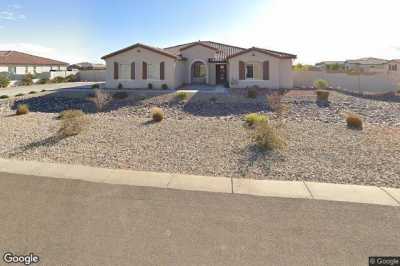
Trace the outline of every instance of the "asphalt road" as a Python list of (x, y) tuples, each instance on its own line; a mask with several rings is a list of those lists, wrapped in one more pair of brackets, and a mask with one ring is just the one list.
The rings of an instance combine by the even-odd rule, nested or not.
[(368, 256), (400, 256), (400, 208), (370, 205), (308, 200), (268, 198), (228, 194), (180, 191), (119, 185), (99, 184), (73, 180), (20, 176), (0, 173), (0, 244), (2, 255), (7, 251), (20, 255), (32, 252), (40, 257), (40, 265), (319, 265), (368, 265)]

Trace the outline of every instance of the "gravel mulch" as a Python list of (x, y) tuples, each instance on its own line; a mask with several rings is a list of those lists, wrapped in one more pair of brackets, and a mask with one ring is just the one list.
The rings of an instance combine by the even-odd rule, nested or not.
[[(263, 100), (249, 100), (224, 102), (223, 98), (211, 99), (190, 99), (186, 104), (176, 101), (168, 94), (147, 99), (133, 97), (126, 100), (114, 101), (106, 112), (92, 113), (90, 104), (81, 99), (56, 100), (52, 101), (45, 97), (19, 99), (36, 105), (35, 111), (23, 116), (14, 116), (5, 101), (0, 102), (0, 157), (89, 165), (105, 167), (204, 175), (265, 179), (298, 180), (400, 187), (400, 103), (374, 101), (347, 96), (339, 93), (331, 93), (331, 102), (329, 107), (320, 107), (315, 104), (315, 96), (311, 93), (301, 93), (291, 92), (283, 98), (290, 108), (286, 125), (289, 138), (289, 145), (287, 150), (280, 152), (264, 152), (252, 144), (249, 135), (249, 129), (243, 128), (242, 115), (251, 112), (260, 112), (271, 113)], [(66, 103), (69, 108), (81, 107), (88, 112), (88, 124), (85, 131), (76, 136), (62, 139), (54, 137), (60, 123), (54, 110), (61, 111)], [(362, 131), (346, 129), (341, 110), (357, 112), (368, 122)], [(151, 123), (149, 111), (154, 106), (162, 106), (167, 118), (160, 123)]]

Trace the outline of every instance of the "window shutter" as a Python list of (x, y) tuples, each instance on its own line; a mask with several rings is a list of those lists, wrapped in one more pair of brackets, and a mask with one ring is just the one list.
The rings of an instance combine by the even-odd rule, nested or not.
[(264, 61), (263, 64), (263, 80), (269, 80), (269, 61)]
[(241, 61), (239, 61), (239, 80), (245, 80), (245, 63)]
[(148, 63), (144, 62), (142, 64), (142, 78), (143, 80), (147, 80), (147, 64)]
[(166, 63), (162, 62), (160, 64), (160, 80), (164, 80), (165, 78), (165, 64)]
[(117, 62), (114, 62), (114, 80), (118, 80), (119, 78), (118, 74), (119, 72), (119, 66)]
[(131, 65), (131, 79), (134, 80), (135, 80), (135, 62), (132, 62)]

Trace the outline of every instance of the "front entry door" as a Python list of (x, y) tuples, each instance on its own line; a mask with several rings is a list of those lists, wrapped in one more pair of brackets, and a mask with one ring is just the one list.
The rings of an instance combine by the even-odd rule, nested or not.
[(220, 64), (216, 65), (216, 83), (219, 84), (224, 84), (226, 83), (227, 75), (226, 76), (227, 68), (226, 70), (227, 66), (226, 64)]

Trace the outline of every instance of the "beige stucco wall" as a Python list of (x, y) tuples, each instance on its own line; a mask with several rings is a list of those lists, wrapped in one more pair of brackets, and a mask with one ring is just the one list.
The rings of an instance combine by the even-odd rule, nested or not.
[[(211, 74), (212, 70), (212, 66), (208, 62), (208, 58), (213, 58), (216, 51), (200, 45), (196, 45), (194, 46), (184, 50), (181, 52), (182, 56), (186, 58), (186, 74), (185, 83), (190, 83), (190, 77), (191, 71), (190, 71), (192, 63), (196, 62), (197, 61), (201, 61), (205, 63), (207, 67), (206, 66), (207, 72), (207, 79), (206, 79), (208, 84), (215, 84), (215, 77), (214, 79), (214, 83), (212, 83)], [(214, 67), (214, 73), (215, 71), (215, 65)]]
[[(161, 88), (162, 84), (167, 84), (169, 88), (175, 88), (177, 84), (176, 81), (176, 59), (146, 49), (141, 47), (140, 47), (106, 58), (106, 87), (111, 88), (117, 88), (120, 82), (124, 88), (130, 88), (134, 89), (141, 88), (147, 88), (149, 83), (153, 84), (153, 88)], [(160, 64), (161, 62), (165, 62), (165, 80), (142, 80), (142, 63), (144, 62), (155, 64)], [(127, 79), (121, 79), (120, 75), (118, 80), (114, 80), (114, 62), (121, 64), (130, 64), (135, 61), (135, 74), (136, 78), (135, 80)]]
[[(276, 89), (283, 88), (293, 88), (292, 65), (292, 59), (282, 59), (262, 53), (255, 51), (248, 51), (250, 52), (231, 58), (229, 61), (228, 70), (229, 68), (229, 78), (230, 86), (234, 88), (244, 88), (252, 86), (259, 86), (259, 87)], [(252, 80), (239, 80), (239, 61), (242, 61), (246, 63), (254, 63), (256, 67), (254, 70), (256, 79)], [(270, 71), (269, 76), (269, 80), (262, 80), (262, 63), (265, 61), (269, 61), (269, 67)]]

